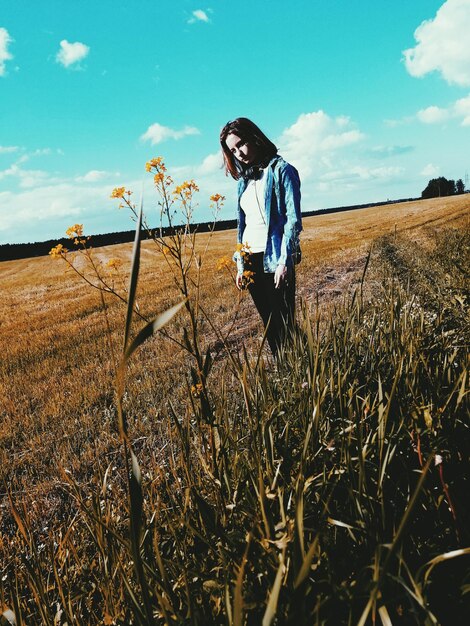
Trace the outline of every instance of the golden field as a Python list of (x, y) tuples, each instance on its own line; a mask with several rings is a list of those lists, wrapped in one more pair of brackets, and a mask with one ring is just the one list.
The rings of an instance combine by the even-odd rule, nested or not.
[[(0, 263), (0, 348), (0, 558), (4, 561), (0, 601), (11, 608), (16, 584), (16, 613), (26, 612), (20, 623), (83, 624), (182, 623), (219, 624), (259, 623), (283, 574), (280, 614), (311, 616), (329, 603), (350, 606), (349, 618), (375, 613), (378, 587), (371, 591), (364, 577), (376, 567), (380, 584), (392, 565), (379, 554), (389, 542), (402, 571), (405, 562), (400, 542), (415, 499), (416, 473), (421, 473), (417, 494), (429, 472), (424, 509), (435, 507), (436, 551), (422, 557), (426, 525), (417, 512), (412, 569), (444, 550), (463, 546), (468, 533), (464, 528), (460, 495), (465, 492), (467, 477), (458, 473), (466, 461), (460, 448), (453, 456), (452, 504), (445, 482), (428, 470), (437, 451), (446, 459), (468, 434), (459, 421), (457, 437), (444, 420), (448, 413), (459, 420), (468, 395), (465, 373), (465, 318), (470, 194), (373, 207), (306, 218), (301, 239), (303, 259), (297, 270), (298, 297), (305, 333), (282, 371), (265, 351), (265, 366), (257, 363), (263, 331), (248, 294), (237, 292), (229, 269), (219, 260), (230, 258), (235, 245), (235, 231), (196, 235), (195, 243), (203, 262), (192, 270), (197, 292), (199, 350), (211, 356), (208, 389), (215, 423), (206, 423), (193, 360), (182, 346), (188, 322), (182, 314), (144, 344), (129, 362), (124, 401), (130, 436), (146, 484), (145, 509), (149, 522), (145, 536), (151, 536), (157, 557), (148, 557), (146, 574), (157, 586), (145, 600), (145, 585), (133, 578), (124, 522), (136, 503), (127, 505), (122, 444), (118, 434), (114, 382), (123, 342), (125, 307), (122, 301), (91, 288), (60, 259), (44, 257)], [(154, 241), (143, 243), (132, 335), (148, 321), (182, 299), (177, 282)], [(91, 256), (106, 279), (125, 300), (132, 253), (131, 243), (94, 249)], [(315, 557), (319, 571), (330, 571), (330, 586), (321, 601), (309, 569)], [(393, 590), (391, 604), (395, 617), (409, 610), (420, 624), (422, 606), (408, 608)], [(364, 557), (352, 579), (341, 556), (356, 548)], [(335, 496), (329, 487), (344, 475), (356, 485)], [(212, 554), (210, 569), (197, 571), (198, 552)], [(76, 267), (92, 281), (83, 256), (76, 255)], [(361, 440), (356, 442), (352, 424), (360, 418)], [(145, 612), (129, 589), (140, 589)], [(106, 265), (113, 258), (123, 263), (117, 272)], [(336, 526), (349, 529), (349, 545)], [(363, 273), (370, 249), (372, 259), (364, 281)], [(410, 480), (403, 488), (394, 471)], [(83, 587), (92, 575), (95, 592)], [(413, 598), (426, 589), (416, 582)], [(300, 588), (309, 602), (297, 602)], [(216, 446), (214, 432), (226, 433)], [(396, 494), (386, 503), (383, 490)], [(312, 481), (317, 491), (306, 495)], [(287, 512), (295, 501), (295, 515)]]
[[(112, 455), (118, 442), (113, 421), (113, 367), (101, 301), (98, 293), (65, 268), (62, 260), (40, 257), (1, 263), (0, 341), (1, 351), (0, 388), (1, 405), (0, 440), (0, 493), (4, 499), (8, 488), (34, 493), (53, 488), (58, 464), (80, 474), (92, 466), (98, 454)], [(347, 285), (357, 279), (369, 247), (376, 238), (395, 231), (417, 241), (425, 238), (426, 229), (459, 225), (469, 220), (470, 195), (415, 201), (310, 217), (305, 219), (302, 240), (303, 261), (298, 268), (297, 281), (299, 297), (313, 303), (318, 294), (325, 301), (338, 296)], [(209, 252), (202, 269), (203, 305), (222, 334), (232, 328), (231, 340), (239, 347), (259, 341), (262, 330), (248, 295), (238, 307), (239, 296), (227, 271), (217, 271), (218, 258), (231, 256), (235, 242), (235, 231), (224, 231), (211, 235)], [(156, 402), (145, 419), (158, 421), (158, 404), (184, 384), (184, 379), (174, 381), (178, 366), (174, 344), (156, 338), (144, 347), (133, 365), (133, 376), (139, 380), (139, 396), (149, 394)], [(152, 240), (142, 242), (142, 261), (137, 298), (142, 315), (150, 318), (178, 300), (178, 293)], [(103, 262), (118, 257), (124, 264), (115, 285), (123, 294), (133, 244), (121, 244), (94, 250), (95, 257)], [(124, 314), (123, 305), (108, 297), (109, 316), (115, 350), (119, 350)], [(137, 423), (138, 436), (154, 438), (153, 427)], [(197, 239), (202, 249), (210, 235), (202, 233)], [(208, 341), (216, 339), (207, 327)], [(232, 325), (237, 310), (238, 320)]]

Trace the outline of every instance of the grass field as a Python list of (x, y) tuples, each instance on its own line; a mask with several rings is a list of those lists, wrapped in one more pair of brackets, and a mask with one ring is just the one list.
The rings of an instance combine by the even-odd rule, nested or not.
[[(132, 575), (131, 557), (121, 545), (127, 541), (126, 476), (116, 421), (114, 377), (123, 334), (126, 307), (108, 295), (104, 301), (60, 260), (38, 258), (0, 263), (0, 351), (0, 522), (1, 592), (5, 605), (14, 606), (25, 624), (64, 624), (221, 623), (308, 623), (372, 623), (444, 623), (439, 602), (453, 602), (453, 625), (464, 615), (470, 582), (459, 564), (447, 575), (457, 589), (427, 587), (417, 573), (433, 557), (470, 546), (464, 493), (468, 491), (468, 425), (463, 418), (467, 401), (468, 331), (468, 221), (470, 197), (466, 195), (305, 218), (302, 240), (303, 259), (298, 271), (299, 312), (305, 333), (286, 360), (287, 370), (277, 370), (265, 353), (266, 365), (255, 365), (263, 332), (248, 296), (239, 297), (228, 272), (217, 268), (219, 258), (231, 256), (236, 237), (233, 231), (197, 236), (198, 251), (209, 245), (200, 273), (202, 315), (198, 329), (202, 353), (212, 355), (208, 393), (222, 443), (215, 460), (214, 432), (200, 421), (192, 360), (179, 344), (158, 334), (148, 341), (131, 361), (124, 400), (131, 437), (146, 487), (143, 550), (150, 597)], [(152, 241), (144, 241), (137, 297), (140, 315), (148, 320), (181, 299), (172, 277)], [(125, 244), (94, 250), (96, 261), (122, 260), (122, 268), (108, 278), (124, 297), (132, 246)], [(168, 330), (180, 343), (186, 318), (177, 316)], [(444, 458), (445, 482), (429, 465), (435, 453)], [(421, 471), (423, 484), (416, 504), (412, 497)], [(363, 283), (362, 276), (370, 248), (372, 258)], [(177, 508), (185, 520), (180, 527), (173, 513)], [(352, 428), (362, 414), (360, 437)], [(450, 561), (469, 564), (467, 554)], [(351, 549), (358, 561), (348, 570)], [(426, 510), (432, 518), (426, 536)]]

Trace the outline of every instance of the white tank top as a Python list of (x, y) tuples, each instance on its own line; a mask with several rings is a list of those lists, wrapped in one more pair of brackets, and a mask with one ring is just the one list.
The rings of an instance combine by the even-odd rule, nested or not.
[(240, 205), (245, 214), (246, 220), (245, 228), (242, 239), (244, 244), (248, 245), (250, 253), (265, 252), (268, 230), (268, 225), (265, 210), (266, 168), (262, 170), (262, 177), (258, 180), (250, 180), (240, 199)]

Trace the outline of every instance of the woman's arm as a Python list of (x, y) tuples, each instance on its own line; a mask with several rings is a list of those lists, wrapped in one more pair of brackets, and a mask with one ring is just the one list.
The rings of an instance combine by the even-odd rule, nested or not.
[[(244, 189), (244, 183), (243, 179), (238, 180), (237, 193), (237, 201), (238, 205), (237, 214), (237, 244), (243, 244), (243, 236), (246, 224), (245, 218), (245, 214), (240, 205), (240, 199)], [(243, 283), (243, 274), (244, 268), (243, 257), (238, 249), (233, 255), (233, 259), (237, 265), (237, 273), (235, 281), (237, 288), (241, 291)]]

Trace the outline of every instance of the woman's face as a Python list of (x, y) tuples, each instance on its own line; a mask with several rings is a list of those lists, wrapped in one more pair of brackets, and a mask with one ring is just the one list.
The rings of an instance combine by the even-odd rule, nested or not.
[(235, 134), (232, 133), (227, 136), (225, 143), (236, 159), (244, 165), (247, 166), (253, 163), (257, 156), (257, 150), (254, 144), (241, 138)]

